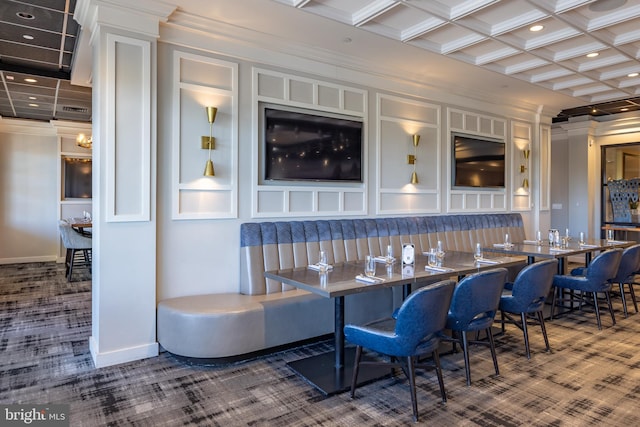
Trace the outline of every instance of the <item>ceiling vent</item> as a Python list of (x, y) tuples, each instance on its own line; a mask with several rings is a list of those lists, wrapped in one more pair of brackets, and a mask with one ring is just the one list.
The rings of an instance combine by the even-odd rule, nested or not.
[(88, 112), (88, 108), (82, 107), (77, 107), (65, 106), (61, 109), (66, 112), (79, 113), (86, 113)]

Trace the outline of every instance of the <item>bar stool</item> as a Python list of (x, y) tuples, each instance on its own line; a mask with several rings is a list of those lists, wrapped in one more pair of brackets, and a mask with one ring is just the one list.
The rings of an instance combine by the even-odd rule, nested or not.
[(64, 245), (66, 249), (65, 266), (65, 276), (70, 283), (71, 281), (74, 267), (88, 267), (91, 273), (91, 259), (92, 239), (74, 230), (67, 221), (61, 220), (59, 223), (59, 230)]

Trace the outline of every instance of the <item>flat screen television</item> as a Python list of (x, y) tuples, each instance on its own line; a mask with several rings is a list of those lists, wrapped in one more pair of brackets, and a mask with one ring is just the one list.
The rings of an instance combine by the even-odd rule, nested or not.
[(453, 182), (453, 187), (499, 188), (505, 188), (505, 141), (460, 134), (452, 134)]
[(363, 121), (355, 117), (338, 115), (293, 108), (267, 105), (263, 107), (264, 157), (264, 180), (362, 182)]
[(64, 199), (85, 198), (92, 198), (92, 160), (88, 158), (65, 158), (63, 163), (64, 171)]

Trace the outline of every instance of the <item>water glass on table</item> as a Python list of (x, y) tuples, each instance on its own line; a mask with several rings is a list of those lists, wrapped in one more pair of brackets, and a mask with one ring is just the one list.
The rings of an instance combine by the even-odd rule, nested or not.
[(443, 260), (445, 256), (445, 253), (442, 241), (438, 241), (437, 244), (436, 254), (437, 262), (440, 265), (442, 265)]
[(366, 255), (365, 257), (365, 261), (364, 272), (367, 277), (374, 277), (375, 275), (376, 268), (375, 257), (370, 255)]
[(614, 240), (614, 230), (612, 229), (608, 229), (607, 232), (607, 240), (611, 241)]
[(320, 272), (323, 273), (327, 272), (328, 267), (326, 251), (322, 250), (320, 250), (319, 255), (319, 260), (318, 267)]
[(388, 246), (387, 244), (386, 255), (386, 264), (389, 265), (393, 263), (394, 262), (393, 251), (393, 247), (390, 243)]
[(430, 267), (434, 267), (437, 266), (438, 261), (437, 254), (437, 248), (430, 248), (429, 252), (428, 253), (428, 257), (427, 262)]
[(483, 257), (483, 255), (482, 248), (480, 243), (477, 243), (475, 249), (474, 254), (474, 258), (476, 262), (480, 261)]

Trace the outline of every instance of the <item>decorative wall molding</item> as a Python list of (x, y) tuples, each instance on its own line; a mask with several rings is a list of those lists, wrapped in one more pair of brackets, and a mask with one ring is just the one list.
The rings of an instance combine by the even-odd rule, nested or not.
[[(440, 196), (441, 180), (441, 106), (401, 97), (384, 94), (378, 94), (376, 98), (376, 137), (377, 169), (376, 214), (439, 213), (441, 210)], [(418, 177), (418, 184), (411, 184), (410, 180), (414, 167), (408, 163), (407, 155), (415, 155), (415, 170)], [(421, 135), (418, 145), (414, 150), (413, 134)]]
[[(367, 92), (361, 89), (259, 68), (253, 68), (252, 113), (253, 130), (252, 134), (253, 146), (258, 148), (252, 150), (252, 217), (257, 218), (306, 216), (365, 215), (367, 211), (367, 196), (366, 191), (368, 155), (369, 150), (367, 133)], [(357, 117), (363, 120), (362, 183), (338, 183), (292, 182), (285, 185), (263, 181), (263, 152), (262, 117), (260, 117), (260, 103), (271, 103)]]
[(110, 33), (106, 33), (106, 69), (108, 85), (106, 89), (107, 108), (105, 132), (106, 144), (106, 197), (105, 218), (106, 222), (126, 222), (149, 221), (151, 209), (151, 99), (151, 85), (155, 82), (151, 73), (151, 62), (152, 42)]
[[(172, 220), (191, 219), (215, 219), (238, 218), (238, 185), (237, 181), (238, 157), (238, 64), (179, 51), (173, 51), (173, 84), (172, 177)], [(205, 106), (214, 106), (218, 109), (212, 132), (216, 142), (212, 155), (215, 173), (215, 177), (204, 177), (203, 173), (209, 153), (201, 148), (201, 137), (209, 135), (209, 126), (205, 110)]]
[[(454, 189), (451, 182), (452, 170), (452, 160), (451, 133), (456, 132), (499, 139), (507, 142), (507, 123), (505, 119), (454, 108), (447, 108), (448, 121), (446, 149), (447, 153), (447, 183), (446, 192), (448, 197), (447, 202), (447, 212), (451, 213), (466, 212), (494, 212), (509, 211), (506, 189)], [(506, 159), (510, 159), (510, 145), (506, 143)], [(507, 161), (506, 174), (510, 170)]]

